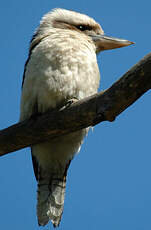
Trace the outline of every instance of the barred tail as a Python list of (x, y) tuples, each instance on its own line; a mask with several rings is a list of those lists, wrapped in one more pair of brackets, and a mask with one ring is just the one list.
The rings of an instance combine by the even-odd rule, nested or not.
[(60, 176), (61, 175), (54, 176), (53, 174), (46, 178), (46, 174), (42, 176), (42, 174), (38, 181), (38, 196), (37, 211), (38, 223), (41, 227), (45, 225), (51, 220), (51, 223), (52, 221), (54, 227), (58, 227), (61, 220), (61, 219), (63, 211), (65, 194), (66, 182), (66, 178), (67, 170), (69, 165), (68, 165), (65, 171), (64, 175)]

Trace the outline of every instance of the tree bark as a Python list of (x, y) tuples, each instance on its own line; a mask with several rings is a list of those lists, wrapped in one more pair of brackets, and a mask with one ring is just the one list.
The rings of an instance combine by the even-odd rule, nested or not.
[(117, 116), (133, 103), (147, 91), (151, 88), (151, 53), (147, 55), (135, 65), (107, 90), (103, 92), (94, 95), (74, 103), (61, 109), (50, 111), (42, 115), (37, 116), (23, 122), (16, 124), (5, 129), (0, 131), (0, 156), (32, 145), (41, 142), (67, 134), (78, 130), (84, 128), (95, 125), (103, 121), (114, 121)]

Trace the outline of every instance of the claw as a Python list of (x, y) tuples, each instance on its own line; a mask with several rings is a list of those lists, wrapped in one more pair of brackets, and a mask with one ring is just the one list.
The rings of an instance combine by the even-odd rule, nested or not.
[(76, 99), (78, 98), (73, 98), (71, 99), (70, 99), (64, 103), (64, 104), (61, 108), (60, 110), (64, 110), (64, 109), (69, 107), (74, 103), (80, 100)]

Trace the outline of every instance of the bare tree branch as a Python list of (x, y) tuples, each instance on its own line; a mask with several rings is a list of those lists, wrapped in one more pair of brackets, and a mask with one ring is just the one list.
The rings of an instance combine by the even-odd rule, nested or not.
[(123, 111), (133, 103), (147, 91), (151, 88), (151, 53), (150, 53), (134, 66), (109, 88), (105, 92), (96, 94), (90, 97), (75, 103), (68, 107), (64, 109), (56, 111), (51, 111), (39, 116), (14, 125), (5, 129), (0, 131), (0, 156), (1, 156), (28, 146), (67, 134), (89, 126), (93, 126), (103, 121), (112, 121)]

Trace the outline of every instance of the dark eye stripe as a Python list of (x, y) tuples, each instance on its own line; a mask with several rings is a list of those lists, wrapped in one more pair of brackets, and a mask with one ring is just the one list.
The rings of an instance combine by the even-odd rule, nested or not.
[(92, 27), (88, 25), (80, 25), (76, 26), (76, 28), (82, 31), (88, 30), (92, 30)]

